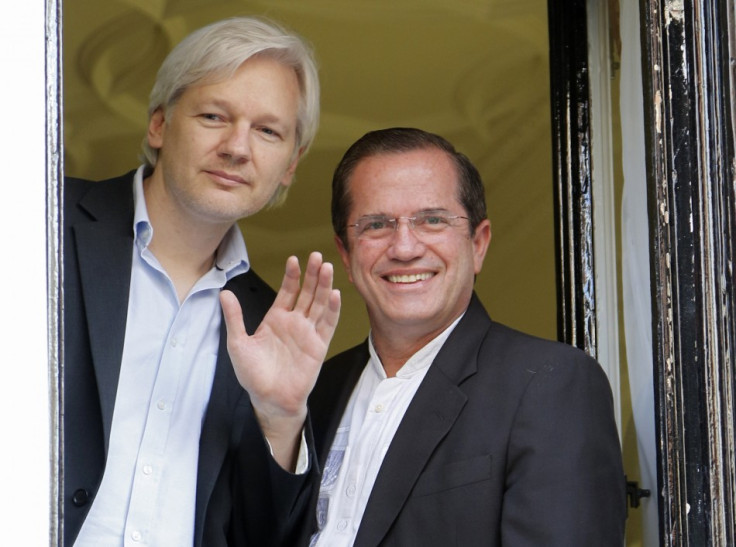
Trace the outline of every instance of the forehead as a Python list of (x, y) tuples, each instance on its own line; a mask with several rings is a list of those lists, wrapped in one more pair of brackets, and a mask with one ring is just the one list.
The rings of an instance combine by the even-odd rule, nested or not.
[(192, 84), (183, 91), (181, 98), (196, 101), (207, 101), (218, 100), (238, 106), (246, 104), (252, 106), (256, 104), (263, 108), (271, 108), (295, 117), (300, 103), (300, 87), (296, 71), (276, 58), (264, 55), (256, 55), (246, 60), (233, 71), (221, 70), (213, 73)]
[(360, 214), (373, 213), (404, 213), (433, 208), (450, 208), (458, 203), (458, 178), (455, 164), (445, 151), (435, 148), (424, 149), (393, 153), (383, 153), (365, 158), (357, 164), (350, 178), (350, 192), (353, 209)]

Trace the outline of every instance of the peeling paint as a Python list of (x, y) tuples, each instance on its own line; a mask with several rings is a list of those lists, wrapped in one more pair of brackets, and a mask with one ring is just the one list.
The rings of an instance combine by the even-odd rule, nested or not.
[(665, 3), (665, 12), (666, 24), (668, 25), (672, 23), (672, 21), (676, 21), (680, 23), (684, 22), (684, 0), (673, 0)]

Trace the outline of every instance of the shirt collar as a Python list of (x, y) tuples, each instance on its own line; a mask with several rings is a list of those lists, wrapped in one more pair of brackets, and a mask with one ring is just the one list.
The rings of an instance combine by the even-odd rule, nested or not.
[[(226, 233), (216, 251), (215, 267), (225, 272), (227, 279), (249, 270), (250, 266), (246, 246), (240, 229), (235, 223)], [(133, 228), (136, 247), (142, 252), (150, 244), (153, 234), (153, 229), (148, 215), (143, 188), (143, 179), (150, 174), (150, 169), (143, 165), (138, 168), (134, 176), (134, 221)]]
[[(463, 313), (444, 330), (433, 339), (411, 356), (397, 372), (396, 376), (400, 378), (408, 378), (427, 367), (432, 363), (447, 339), (465, 313)], [(386, 375), (379, 357), (373, 343), (371, 332), (368, 342), (370, 357), (371, 355), (370, 363), (376, 370), (380, 377), (385, 378)]]

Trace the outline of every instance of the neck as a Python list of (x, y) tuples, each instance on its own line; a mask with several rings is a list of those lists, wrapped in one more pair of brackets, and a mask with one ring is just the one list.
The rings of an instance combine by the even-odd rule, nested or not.
[[(208, 251), (204, 250), (196, 250), (194, 246), (182, 246), (164, 243), (164, 238), (159, 236), (154, 228), (154, 236), (149, 246), (149, 250), (153, 253), (172, 281), (175, 287), (180, 303), (184, 300), (191, 289), (198, 280), (211, 269), (215, 262), (216, 247)], [(173, 243), (179, 243), (175, 239)]]
[(411, 357), (433, 339), (438, 333), (428, 333), (423, 336), (410, 337), (402, 335), (396, 335), (403, 329), (389, 329), (383, 330), (372, 327), (371, 334), (373, 345), (380, 359), (387, 377), (395, 377), (398, 372)]
[(162, 199), (147, 179), (144, 183), (144, 191), (149, 219), (153, 228), (153, 236), (149, 248), (172, 280), (181, 303), (194, 285), (214, 264), (217, 249), (231, 225), (219, 225), (197, 222), (190, 218), (183, 218), (179, 211), (168, 205), (166, 200)]

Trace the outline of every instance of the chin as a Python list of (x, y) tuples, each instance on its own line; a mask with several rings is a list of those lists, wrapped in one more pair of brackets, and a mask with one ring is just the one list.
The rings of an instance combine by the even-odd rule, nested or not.
[(403, 313), (396, 314), (390, 317), (391, 321), (396, 324), (406, 326), (415, 326), (433, 323), (437, 322), (437, 313), (433, 312), (416, 312), (411, 314)]

